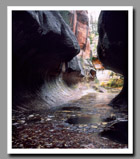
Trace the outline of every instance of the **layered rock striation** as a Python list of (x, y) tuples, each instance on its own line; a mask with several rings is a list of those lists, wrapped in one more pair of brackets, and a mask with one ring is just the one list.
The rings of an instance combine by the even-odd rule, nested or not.
[[(65, 22), (59, 12), (55, 11), (13, 11), (12, 16), (12, 81), (13, 101), (13, 105), (16, 105), (25, 101), (27, 101), (24, 97), (30, 96), (29, 93), (25, 95), (25, 92), (31, 92), (31, 94), (38, 92), (40, 92), (40, 87), (41, 89), (44, 84), (46, 80), (48, 85), (50, 80), (56, 86), (56, 79), (60, 79), (59, 77), (63, 71), (63, 64), (69, 61), (80, 52), (80, 48), (76, 38), (73, 33), (69, 26)], [(47, 93), (50, 90), (46, 90)]]

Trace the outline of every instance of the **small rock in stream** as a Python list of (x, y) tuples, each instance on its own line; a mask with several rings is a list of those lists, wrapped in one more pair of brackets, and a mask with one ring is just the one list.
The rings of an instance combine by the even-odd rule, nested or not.
[(20, 125), (18, 124), (20, 123), (14, 123), (11, 125), (16, 126)]
[(19, 120), (18, 123), (23, 124), (25, 123), (25, 120)]
[(40, 115), (38, 114), (34, 114), (36, 115), (32, 114), (28, 116), (27, 120), (30, 121), (40, 121), (41, 119)]

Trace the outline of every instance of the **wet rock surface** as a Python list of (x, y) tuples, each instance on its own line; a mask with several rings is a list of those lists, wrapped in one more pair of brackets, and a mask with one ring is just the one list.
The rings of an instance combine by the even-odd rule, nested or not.
[[(126, 123), (124, 124), (127, 120), (128, 116), (127, 115), (127, 110), (118, 108), (114, 109), (107, 104), (117, 94), (111, 92), (111, 90), (105, 93), (94, 92), (83, 95), (80, 99), (72, 100), (65, 104), (57, 106), (45, 111), (46, 110), (24, 111), (13, 111), (13, 119), (12, 126), (13, 130), (12, 141), (12, 147), (15, 148), (84, 148), (88, 149), (99, 148), (127, 148), (127, 136), (120, 134), (122, 128), (127, 132)], [(117, 134), (110, 133), (111, 131)]]

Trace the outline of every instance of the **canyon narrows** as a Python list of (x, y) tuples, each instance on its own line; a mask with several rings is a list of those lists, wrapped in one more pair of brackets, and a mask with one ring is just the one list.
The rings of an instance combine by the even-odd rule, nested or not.
[[(12, 14), (12, 148), (83, 148), (87, 149), (100, 148), (127, 148), (128, 146), (128, 74), (128, 16), (126, 11), (101, 11), (99, 20), (92, 21), (92, 16), (90, 19), (88, 11), (80, 10), (82, 11), (13, 11)], [(96, 30), (98, 22), (98, 31)]]

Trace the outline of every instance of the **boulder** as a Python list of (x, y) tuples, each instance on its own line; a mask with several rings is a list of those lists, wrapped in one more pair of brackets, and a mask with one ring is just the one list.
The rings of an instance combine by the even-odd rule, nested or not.
[(128, 106), (128, 12), (126, 11), (102, 11), (99, 17), (98, 24), (99, 40), (97, 50), (99, 59), (102, 63), (105, 68), (121, 74), (124, 76), (124, 85), (122, 90), (119, 95), (112, 100), (110, 104), (120, 106), (120, 105), (124, 106)]
[(69, 63), (68, 61), (67, 69), (71, 69), (72, 71), (76, 71), (80, 73), (81, 77), (95, 77), (91, 75), (94, 75), (93, 74), (92, 72), (92, 74), (90, 73), (91, 69), (93, 73), (93, 70), (95, 72), (94, 68), (93, 67), (92, 62), (89, 60), (82, 59), (80, 56), (78, 56), (74, 57)]

